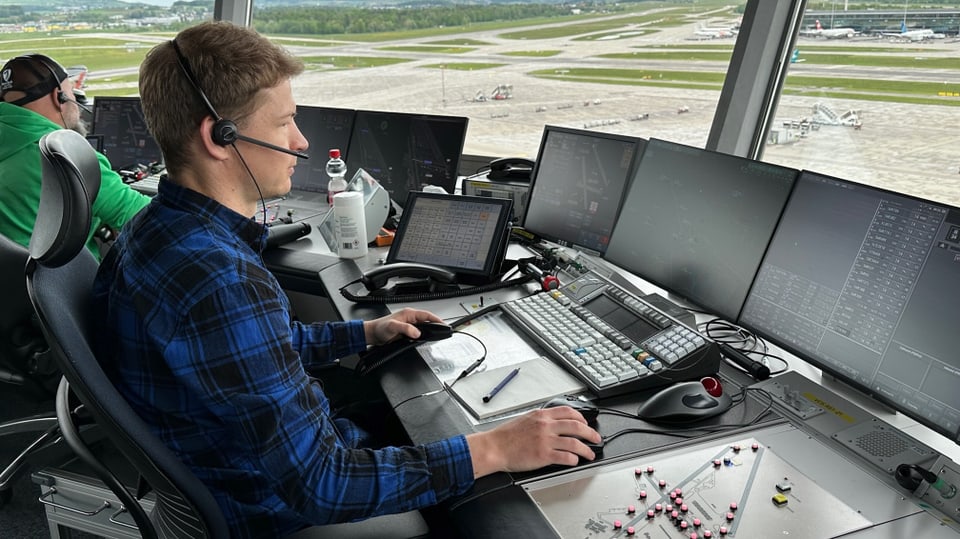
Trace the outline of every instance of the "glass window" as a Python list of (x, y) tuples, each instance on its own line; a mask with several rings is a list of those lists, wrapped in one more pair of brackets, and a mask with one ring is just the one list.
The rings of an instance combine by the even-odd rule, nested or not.
[[(254, 11), (253, 26), (292, 48), (307, 61), (308, 71), (295, 82), (296, 99), (303, 104), (363, 109), (466, 116), (470, 119), (463, 153), (476, 155), (536, 157), (545, 124), (645, 137), (657, 137), (702, 147), (706, 142), (746, 2), (596, 3), (573, 8), (570, 4), (459, 6), (455, 8), (399, 8), (384, 14), (376, 10), (336, 9), (324, 24), (299, 23), (309, 12), (306, 8), (264, 7)], [(291, 21), (290, 12), (305, 14)], [(389, 31), (364, 31), (387, 27)], [(310, 14), (310, 21), (324, 19)]]
[(819, 172), (954, 205), (960, 205), (960, 154), (957, 150), (956, 130), (960, 122), (960, 50), (960, 8), (946, 9), (905, 3), (899, 8), (887, 3), (859, 3), (857, 9), (844, 9), (846, 2), (808, 2), (776, 114), (764, 147), (763, 160)]

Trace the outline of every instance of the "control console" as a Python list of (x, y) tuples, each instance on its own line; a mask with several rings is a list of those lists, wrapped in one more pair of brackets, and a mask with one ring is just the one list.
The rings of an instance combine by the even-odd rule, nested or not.
[(721, 362), (718, 346), (715, 342), (644, 300), (596, 273), (588, 271), (557, 290), (508, 302), (503, 305), (504, 312), (518, 323), (524, 333), (547, 349), (552, 358), (586, 384), (594, 394), (603, 397), (645, 389), (670, 385), (677, 381), (690, 380), (717, 373)]

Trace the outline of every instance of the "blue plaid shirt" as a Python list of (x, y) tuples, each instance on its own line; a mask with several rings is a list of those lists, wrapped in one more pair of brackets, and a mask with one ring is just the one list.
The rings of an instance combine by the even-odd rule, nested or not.
[(474, 482), (467, 441), (461, 436), (416, 447), (360, 449), (365, 434), (349, 420), (332, 416), (328, 398), (304, 371), (365, 348), (362, 321), (304, 325), (292, 320), (288, 300), (273, 275), (264, 266), (258, 254), (267, 238), (261, 226), (208, 198), (168, 182), (161, 182), (157, 198), (126, 226), (102, 264), (94, 287), (99, 358), (124, 396), (165, 443), (212, 489), (236, 537), (278, 537), (308, 525), (350, 521), (425, 507), (466, 491)]

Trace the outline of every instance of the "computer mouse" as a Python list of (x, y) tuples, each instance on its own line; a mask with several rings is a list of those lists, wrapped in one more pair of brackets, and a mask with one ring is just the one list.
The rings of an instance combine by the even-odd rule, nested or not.
[(417, 341), (436, 341), (445, 339), (451, 337), (453, 333), (453, 328), (446, 324), (435, 322), (420, 322), (418, 323), (412, 324), (419, 329), (421, 334)]
[[(541, 408), (550, 408), (560, 406), (568, 406), (580, 412), (590, 426), (595, 426), (600, 409), (595, 404), (581, 397), (573, 395), (566, 395), (551, 399), (542, 405)], [(600, 448), (602, 450), (602, 444)]]
[(656, 393), (639, 406), (637, 414), (640, 419), (656, 423), (687, 423), (719, 415), (729, 409), (732, 405), (732, 400), (730, 396), (723, 392), (718, 380), (713, 377), (706, 377), (700, 381), (681, 382), (667, 387)]

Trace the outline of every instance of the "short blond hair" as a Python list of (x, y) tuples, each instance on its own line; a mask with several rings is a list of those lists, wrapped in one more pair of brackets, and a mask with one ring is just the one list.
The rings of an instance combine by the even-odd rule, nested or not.
[[(193, 26), (178, 33), (175, 40), (200, 88), (221, 117), (232, 120), (241, 128), (248, 117), (261, 106), (261, 90), (272, 88), (303, 72), (303, 62), (252, 29), (220, 21), (212, 21)], [(140, 67), (139, 90), (145, 119), (164, 156), (166, 167), (174, 175), (190, 160), (189, 143), (195, 135), (197, 126), (211, 113), (181, 68), (171, 40), (150, 49)]]

